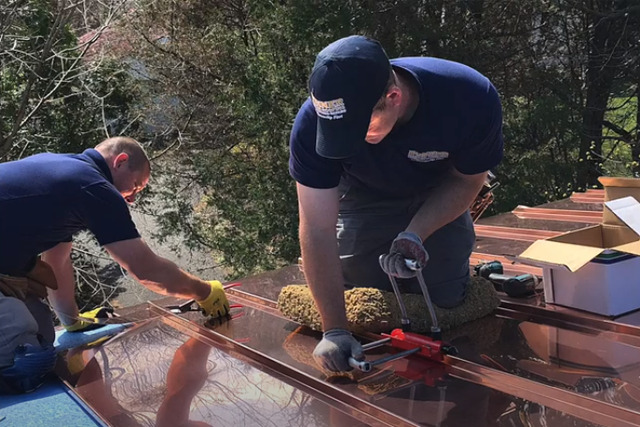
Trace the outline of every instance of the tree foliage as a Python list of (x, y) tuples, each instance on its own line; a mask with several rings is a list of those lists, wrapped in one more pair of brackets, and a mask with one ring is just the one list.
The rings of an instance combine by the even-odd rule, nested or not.
[(131, 16), (126, 31), (149, 75), (147, 116), (156, 118), (153, 138), (158, 149), (178, 148), (171, 161), (162, 162), (172, 178), (162, 182), (163, 197), (170, 202), (162, 216), (167, 230), (180, 230), (211, 249), (234, 275), (250, 273), (295, 260), (297, 253), (297, 210), (294, 181), (287, 174), (289, 132), (297, 109), (307, 96), (306, 81), (317, 52), (335, 39), (352, 34), (365, 34), (380, 40), (390, 57), (416, 55), (435, 56), (462, 62), (476, 68), (492, 80), (501, 94), (505, 115), (506, 158), (496, 171), (502, 184), (494, 210), (504, 211), (519, 203), (535, 204), (567, 196), (568, 192), (595, 184), (594, 177), (612, 170), (624, 174), (637, 173), (638, 133), (634, 100), (638, 89), (638, 24), (640, 9), (632, 2), (608, 0), (546, 2), (537, 0), (499, 2), (476, 0), (452, 2), (430, 0), (360, 1), (259, 1), (146, 0)]
[[(352, 34), (365, 34), (380, 40), (390, 57), (419, 55), (441, 57), (471, 65), (491, 79), (500, 93), (504, 109), (505, 159), (495, 171), (502, 184), (496, 198), (494, 212), (510, 210), (517, 204), (536, 204), (567, 196), (569, 192), (593, 186), (600, 174), (640, 176), (640, 111), (637, 100), (640, 81), (640, 6), (633, 0), (492, 0), (345, 0), (142, 0), (128, 4), (123, 20), (112, 21), (119, 3), (106, 3), (95, 13), (78, 12), (71, 3), (30, 0), (3, 7), (0, 25), (0, 57), (3, 61), (0, 134), (0, 146), (11, 147), (1, 155), (15, 157), (44, 148), (71, 149), (82, 145), (88, 136), (109, 132), (105, 117), (120, 118), (115, 127), (151, 141), (158, 158), (154, 162), (154, 191), (165, 203), (148, 206), (170, 233), (186, 233), (186, 244), (208, 247), (232, 275), (251, 273), (292, 261), (298, 256), (296, 187), (287, 172), (288, 140), (294, 116), (307, 95), (306, 84), (316, 53), (335, 39)], [(84, 61), (75, 61), (106, 33), (118, 40), (117, 61), (93, 71)], [(73, 27), (101, 33), (78, 42)], [(133, 74), (141, 90), (130, 90), (128, 76)], [(62, 136), (67, 146), (54, 145), (57, 136)], [(136, 125), (131, 125), (132, 107), (135, 111)]]
[[(122, 11), (124, 0), (113, 0), (102, 2), (59, 0), (8, 0), (0, 3), (0, 161), (16, 160), (43, 151), (69, 153), (95, 146), (101, 139), (118, 134), (126, 129), (135, 130), (135, 124), (129, 122), (130, 107), (136, 97), (136, 81), (132, 79), (128, 67), (101, 52), (97, 43)], [(73, 259), (78, 286), (78, 297), (81, 308), (91, 308), (105, 303), (119, 291), (113, 280), (105, 280), (106, 261), (104, 255), (92, 240), (83, 235), (75, 239)]]
[[(101, 58), (89, 59), (93, 47), (122, 7), (123, 0), (97, 4), (79, 3), (68, 0), (53, 2), (45, 0), (14, 0), (0, 4), (0, 159), (9, 160), (44, 151), (65, 152), (79, 151), (90, 146), (117, 130), (107, 121), (112, 118), (125, 118), (133, 95), (125, 69), (120, 64)], [(100, 12), (89, 11), (84, 8), (95, 8)], [(90, 35), (79, 41), (84, 34)]]

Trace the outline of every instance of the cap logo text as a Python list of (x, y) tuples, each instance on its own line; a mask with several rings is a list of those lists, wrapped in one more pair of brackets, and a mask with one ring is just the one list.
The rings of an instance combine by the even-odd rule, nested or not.
[(413, 150), (409, 150), (407, 157), (411, 160), (416, 162), (425, 163), (446, 159), (450, 156), (448, 152), (440, 151), (434, 151), (420, 152)]
[(315, 98), (312, 93), (311, 97), (313, 104), (315, 108), (317, 116), (321, 118), (329, 120), (333, 120), (342, 119), (344, 115), (347, 111), (344, 102), (343, 98), (336, 99), (327, 101), (320, 101)]

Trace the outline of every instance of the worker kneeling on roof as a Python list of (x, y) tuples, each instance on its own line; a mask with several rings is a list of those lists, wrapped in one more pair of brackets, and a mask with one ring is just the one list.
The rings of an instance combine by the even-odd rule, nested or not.
[(403, 291), (421, 293), (414, 272), (405, 265), (404, 259), (416, 260), (427, 282), (434, 304), (446, 308), (455, 307), (464, 301), (469, 278), (469, 258), (476, 238), (468, 209), (484, 183), (488, 170), (500, 162), (503, 154), (502, 113), (498, 92), (487, 78), (465, 65), (435, 58), (411, 57), (389, 60), (379, 42), (362, 36), (351, 36), (331, 43), (318, 54), (309, 81), (310, 96), (299, 110), (291, 132), (289, 170), (297, 184), (300, 224), (300, 240), (305, 276), (323, 321), (324, 337), (314, 351), (314, 357), (324, 368), (335, 371), (349, 370), (348, 357), (362, 358), (362, 348), (347, 330), (343, 292), (345, 286), (364, 286), (392, 290), (387, 274), (403, 279)]
[(196, 299), (206, 315), (221, 316), (228, 314), (229, 306), (221, 283), (217, 281), (204, 281), (181, 270), (174, 263), (155, 254), (141, 238), (132, 220), (127, 203), (133, 203), (137, 194), (145, 188), (150, 176), (150, 162), (142, 147), (132, 138), (118, 137), (108, 139), (78, 155), (44, 153), (16, 161), (0, 164), (0, 392), (18, 392), (33, 390), (53, 367), (54, 355), (52, 344), (55, 337), (51, 314), (44, 300), (48, 301), (67, 331), (81, 331), (96, 325), (82, 318), (99, 316), (100, 309), (79, 315), (75, 299), (74, 273), (71, 261), (72, 236), (78, 231), (90, 230), (113, 258), (145, 287), (162, 294)]

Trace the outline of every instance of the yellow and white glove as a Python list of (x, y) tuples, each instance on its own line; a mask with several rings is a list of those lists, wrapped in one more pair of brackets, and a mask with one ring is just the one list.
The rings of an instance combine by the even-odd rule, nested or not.
[[(95, 329), (104, 325), (104, 324), (98, 321), (98, 319), (105, 319), (109, 318), (109, 315), (114, 313), (114, 309), (107, 307), (99, 307), (92, 310), (80, 313), (79, 318), (72, 325), (63, 325), (65, 329), (69, 332), (87, 331), (88, 330)], [(82, 318), (88, 319), (84, 321)], [(90, 320), (94, 318), (94, 322)]]
[(205, 299), (196, 301), (202, 309), (206, 316), (211, 316), (215, 318), (226, 316), (229, 314), (230, 308), (224, 289), (221, 282), (213, 280), (206, 282), (210, 285), (211, 289), (209, 296)]

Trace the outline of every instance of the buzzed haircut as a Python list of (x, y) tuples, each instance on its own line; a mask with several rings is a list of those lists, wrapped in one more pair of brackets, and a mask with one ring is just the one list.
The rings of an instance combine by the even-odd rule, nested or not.
[(388, 80), (385, 87), (383, 94), (374, 107), (373, 111), (382, 111), (386, 109), (386, 96), (393, 85), (398, 85), (393, 67), (390, 67), (389, 76)]
[(119, 136), (110, 138), (104, 140), (95, 147), (96, 150), (106, 154), (115, 156), (121, 153), (126, 153), (129, 157), (129, 168), (133, 170), (141, 170), (145, 167), (150, 173), (150, 161), (143, 147), (134, 138)]

